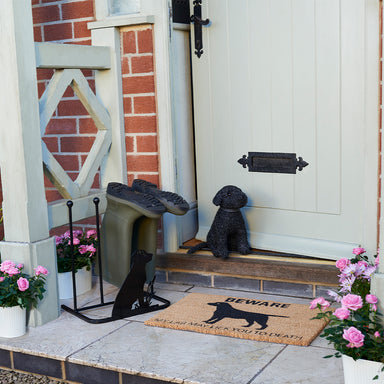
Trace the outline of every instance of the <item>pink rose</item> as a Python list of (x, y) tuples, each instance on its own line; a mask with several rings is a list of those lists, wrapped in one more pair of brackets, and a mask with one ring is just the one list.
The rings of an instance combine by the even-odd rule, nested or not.
[(36, 276), (39, 276), (40, 274), (47, 275), (49, 273), (47, 269), (44, 267), (39, 265), (37, 268), (34, 268)]
[(356, 310), (362, 308), (363, 304), (363, 300), (362, 299), (359, 295), (352, 294), (348, 294), (342, 298), (341, 303), (344, 308), (355, 311)]
[(3, 282), (5, 278), (6, 277), (0, 277), (0, 282)]
[(348, 309), (341, 307), (342, 308), (338, 308), (334, 311), (334, 315), (339, 319), (342, 320), (347, 320), (350, 315), (350, 311)]
[(330, 305), (330, 303), (322, 297), (321, 297), (314, 299), (310, 304), (310, 309), (314, 309), (318, 307), (319, 304), (321, 308), (321, 309), (325, 309), (329, 307)]
[[(80, 240), (78, 238), (74, 238), (73, 240), (73, 244), (76, 245), (80, 244)], [(71, 240), (69, 240), (68, 242), (69, 246), (71, 244)]]
[(73, 232), (73, 237), (81, 237), (83, 234), (84, 233), (80, 230), (76, 230), (74, 231)]
[(352, 326), (353, 327), (347, 328), (349, 329), (344, 329), (343, 334), (343, 338), (348, 341), (349, 341), (349, 343), (346, 347), (353, 348), (358, 348), (362, 346), (363, 346), (365, 337), (359, 330)]
[(79, 249), (80, 254), (84, 254), (88, 252), (87, 247), (86, 245), (80, 245), (78, 249)]
[(10, 267), (6, 272), (7, 273), (11, 276), (16, 275), (20, 273), (20, 270), (18, 268), (14, 267)]
[(17, 280), (17, 284), (20, 291), (24, 291), (28, 289), (29, 287), (29, 281), (25, 278), (21, 277)]
[(0, 271), (3, 272), (7, 273), (8, 269), (13, 268), (15, 268), (16, 264), (10, 260), (5, 260), (0, 266)]
[(61, 236), (55, 236), (55, 240), (56, 244), (57, 245), (61, 244), (63, 239)]
[(377, 304), (378, 300), (378, 299), (375, 295), (371, 294), (367, 294), (365, 299), (367, 303), (372, 304)]
[(88, 230), (86, 233), (86, 237), (89, 238), (91, 237), (95, 237), (97, 233), (96, 230)]
[(88, 245), (87, 247), (87, 251), (91, 252), (91, 256), (92, 255), (96, 252), (96, 248), (92, 245)]
[(18, 263), (16, 267), (19, 269), (23, 269), (24, 267), (25, 266), (21, 263), (19, 263), (19, 265)]
[(358, 247), (353, 249), (353, 254), (358, 255), (365, 253), (366, 251), (365, 249), (361, 247)]
[(380, 337), (380, 334), (377, 330), (374, 334), (374, 335), (376, 338)]
[(339, 268), (341, 272), (347, 265), (348, 265), (350, 264), (350, 260), (346, 258), (342, 258), (338, 260), (337, 260), (336, 264), (335, 264), (337, 268)]

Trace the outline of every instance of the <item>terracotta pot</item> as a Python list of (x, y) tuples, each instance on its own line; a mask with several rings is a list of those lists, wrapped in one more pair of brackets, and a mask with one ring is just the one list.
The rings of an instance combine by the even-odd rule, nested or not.
[[(77, 271), (75, 275), (76, 287), (76, 294), (79, 295), (83, 294), (91, 290), (92, 286), (92, 270), (87, 271), (85, 266), (83, 268)], [(62, 273), (58, 273), (58, 277), (59, 297), (61, 299), (68, 299), (73, 298), (72, 272), (66, 272)]]
[(26, 309), (19, 306), (15, 306), (11, 307), (0, 307), (0, 337), (10, 338), (22, 336), (26, 333)]
[[(344, 355), (342, 357), (344, 374), (344, 378), (345, 384), (356, 384), (369, 383), (384, 384), (384, 372), (381, 372), (381, 368), (383, 367), (383, 363), (360, 359), (355, 361), (351, 357)], [(379, 375), (379, 379), (377, 381), (372, 379), (377, 375)]]

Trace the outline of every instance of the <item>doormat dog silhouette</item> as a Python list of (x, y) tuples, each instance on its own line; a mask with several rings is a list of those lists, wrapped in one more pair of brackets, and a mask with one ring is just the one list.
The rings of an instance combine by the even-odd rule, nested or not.
[(308, 305), (284, 303), (259, 299), (242, 298), (230, 296), (214, 295), (191, 293), (182, 299), (145, 322), (146, 325), (211, 334), (241, 338), (245, 339), (303, 346), (308, 346), (320, 333), (326, 325), (323, 320), (311, 320), (315, 315)]

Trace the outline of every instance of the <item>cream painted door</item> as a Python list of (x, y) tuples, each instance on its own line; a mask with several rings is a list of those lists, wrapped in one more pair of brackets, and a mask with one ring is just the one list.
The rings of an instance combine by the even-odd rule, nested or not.
[[(334, 259), (351, 255), (351, 248), (360, 244), (373, 251), (376, 246), (377, 218), (377, 182), (379, 77), (379, 2), (375, 0), (202, 0), (202, 17), (211, 19), (211, 25), (203, 28), (203, 54), (199, 59), (194, 53), (194, 27), (191, 23), (192, 64), (193, 70), (197, 181), (199, 215), (199, 227), (198, 238), (205, 238), (217, 209), (211, 202), (215, 194), (223, 185), (231, 184), (239, 186), (248, 196), (248, 204), (244, 211), (247, 221), (251, 245), (256, 248)], [(296, 175), (272, 173), (251, 173), (236, 161), (251, 151), (295, 153), (310, 164)]]

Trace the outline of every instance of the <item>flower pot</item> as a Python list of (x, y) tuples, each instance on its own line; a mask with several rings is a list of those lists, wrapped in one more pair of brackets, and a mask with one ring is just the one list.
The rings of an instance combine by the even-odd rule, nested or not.
[(26, 309), (19, 306), (14, 306), (12, 307), (0, 307), (0, 337), (9, 338), (18, 337), (24, 335), (26, 332)]
[[(92, 289), (92, 271), (86, 269), (86, 267), (81, 268), (83, 269), (78, 270), (75, 274), (76, 287), (76, 291), (77, 295), (83, 294)], [(62, 273), (58, 273), (59, 299), (69, 299), (73, 297), (73, 293), (72, 272), (66, 272)]]
[[(350, 384), (373, 383), (380, 384), (384, 383), (384, 372), (381, 372), (381, 370), (383, 363), (360, 359), (355, 361), (349, 356), (344, 355), (342, 356), (344, 375), (344, 380), (345, 384)], [(378, 380), (372, 380), (376, 375), (380, 376)]]

